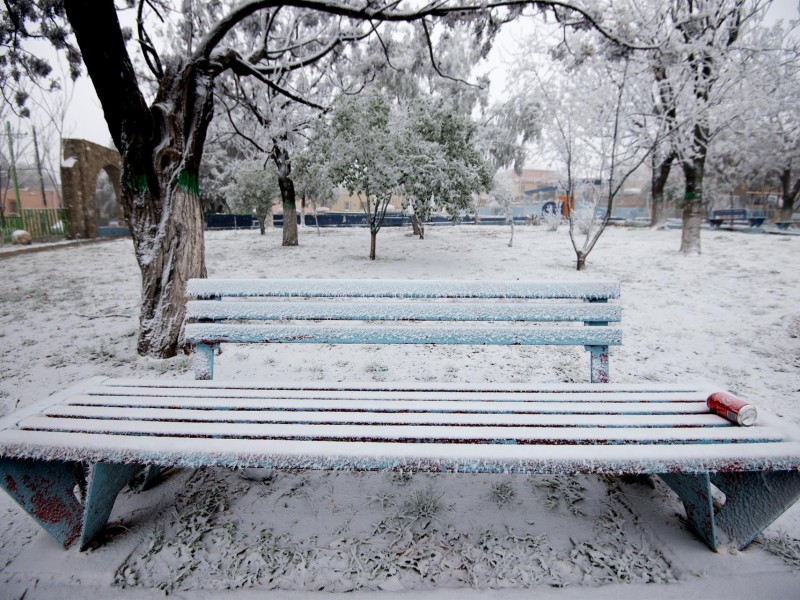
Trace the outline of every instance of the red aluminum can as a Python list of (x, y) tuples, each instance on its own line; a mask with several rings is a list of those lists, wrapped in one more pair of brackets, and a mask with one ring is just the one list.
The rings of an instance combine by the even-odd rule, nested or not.
[(750, 426), (755, 423), (757, 416), (757, 412), (755, 407), (747, 402), (728, 393), (722, 392), (717, 392), (710, 395), (707, 400), (707, 406), (713, 412), (723, 417), (740, 426)]

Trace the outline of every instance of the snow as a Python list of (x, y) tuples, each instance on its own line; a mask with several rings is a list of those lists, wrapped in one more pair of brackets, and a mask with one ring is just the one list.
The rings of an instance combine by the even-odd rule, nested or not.
[[(273, 473), (178, 469), (168, 473), (161, 484), (145, 493), (123, 492), (117, 501), (103, 545), (87, 552), (61, 549), (3, 494), (0, 498), (4, 526), (0, 551), (0, 589), (4, 597), (67, 598), (90, 594), (105, 598), (156, 598), (168, 591), (179, 598), (251, 598), (271, 588), (286, 598), (319, 598), (355, 589), (347, 598), (516, 599), (535, 595), (542, 598), (789, 598), (800, 591), (800, 510), (796, 504), (744, 552), (727, 547), (715, 555), (686, 529), (681, 505), (661, 481), (655, 487), (590, 475), (529, 476), (502, 472), (502, 462), (513, 458), (514, 446), (493, 446), (499, 472), (486, 474), (309, 472), (283, 471)], [(550, 232), (540, 227), (517, 227), (514, 248), (508, 248), (506, 228), (458, 226), (429, 229), (424, 241), (401, 229), (385, 228), (379, 233), (377, 261), (368, 261), (369, 233), (362, 229), (323, 230), (321, 236), (302, 234), (298, 248), (281, 248), (279, 235), (246, 231), (208, 232), (206, 242), (209, 276), (231, 278), (349, 278), (459, 280), (621, 281), (623, 344), (610, 352), (611, 387), (643, 382), (683, 387), (686, 382), (734, 392), (759, 407), (759, 426), (767, 412), (781, 415), (786, 423), (800, 424), (800, 312), (795, 295), (800, 286), (800, 237), (704, 231), (702, 256), (679, 256), (680, 232), (610, 228), (590, 256), (587, 271), (578, 274), (566, 231)], [(0, 292), (0, 327), (6, 358), (0, 380), (0, 416), (31, 406), (86, 377), (158, 378), (161, 384), (193, 379), (188, 357), (156, 361), (135, 356), (139, 276), (129, 239), (7, 257)], [(476, 384), (503, 392), (528, 381), (549, 384), (556, 396), (562, 383), (588, 381), (588, 360), (583, 348), (529, 347), (386, 347), (291, 344), (271, 347), (225, 346), (215, 366), (216, 377), (237, 381), (294, 381), (336, 390), (336, 382), (373, 381), (372, 389), (400, 393), (393, 380), (428, 384), (442, 392)], [(206, 440), (208, 453), (225, 452), (227, 440)], [(382, 456), (365, 448), (364, 460)], [(191, 381), (198, 390), (216, 383)], [(297, 465), (303, 460), (302, 442), (298, 442)], [(680, 460), (682, 447), (669, 449)], [(142, 437), (143, 450), (155, 449)]]

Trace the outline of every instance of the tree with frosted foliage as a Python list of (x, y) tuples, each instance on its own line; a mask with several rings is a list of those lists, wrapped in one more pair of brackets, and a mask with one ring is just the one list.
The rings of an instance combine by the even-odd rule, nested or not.
[(281, 197), (277, 169), (272, 163), (268, 163), (261, 168), (251, 164), (251, 170), (244, 169), (238, 170), (229, 184), (222, 189), (227, 198), (229, 205), (234, 212), (255, 214), (259, 220), (261, 236), (265, 234), (267, 225), (271, 224), (273, 202)]
[(399, 173), (399, 189), (412, 209), (416, 233), (424, 239), (424, 222), (429, 220), (433, 209), (444, 211), (454, 219), (470, 208), (473, 196), (487, 190), (490, 185), (490, 171), (477, 148), (477, 126), (465, 115), (461, 114), (443, 100), (418, 99), (407, 106), (397, 107), (398, 118), (394, 121), (399, 144), (394, 160)]
[[(208, 127), (214, 112), (214, 94), (216, 79), (227, 72), (259, 80), (285, 98), (300, 100), (300, 93), (277, 80), (281, 73), (312, 70), (321, 63), (347, 60), (347, 45), (376, 36), (383, 22), (419, 22), (430, 31), (436, 26), (446, 28), (455, 21), (471, 21), (476, 41), (490, 39), (501, 23), (526, 11), (558, 10), (559, 17), (578, 25), (603, 26), (591, 1), (560, 2), (501, 1), (487, 5), (464, 0), (426, 1), (410, 6), (390, 0), (357, 4), (340, 0), (254, 1), (239, 3), (229, 0), (211, 3), (185, 2), (182, 11), (174, 11), (166, 0), (141, 0), (127, 3), (123, 11), (135, 4), (137, 20), (132, 47), (149, 70), (145, 78), (138, 78), (126, 42), (132, 33), (121, 28), (115, 4), (110, 0), (30, 0), (7, 5), (0, 48), (6, 57), (20, 50), (20, 40), (43, 36), (75, 57), (68, 42), (73, 36), (100, 101), (111, 135), (122, 157), (122, 209), (129, 225), (142, 278), (142, 288), (138, 352), (155, 357), (172, 357), (180, 347), (179, 333), (185, 312), (185, 284), (190, 277), (205, 277), (202, 206), (199, 200), (198, 178)], [(160, 19), (165, 36), (180, 36), (183, 41), (181, 52), (167, 51), (152, 24)], [(270, 25), (287, 14), (291, 21), (276, 30)], [(31, 77), (41, 77), (41, 68), (30, 69)], [(437, 39), (436, 31), (426, 39)]]
[(512, 205), (515, 198), (514, 194), (512, 178), (510, 172), (499, 172), (494, 175), (492, 182), (492, 187), (490, 193), (491, 197), (502, 207), (506, 221), (509, 225), (511, 234), (508, 244), (509, 247), (513, 247), (514, 231), (514, 222), (513, 218)]
[(745, 42), (748, 51), (744, 57), (749, 66), (737, 81), (732, 92), (731, 104), (737, 106), (729, 124), (715, 139), (709, 169), (713, 181), (726, 194), (739, 185), (774, 187), (780, 188), (781, 208), (777, 219), (790, 221), (800, 190), (800, 113), (797, 108), (797, 99), (800, 95), (800, 50), (797, 39), (799, 22), (785, 23), (779, 22), (768, 28), (761, 28), (751, 32)]
[(328, 162), (319, 150), (312, 139), (304, 150), (299, 154), (295, 162), (295, 180), (297, 184), (297, 191), (304, 209), (310, 203), (314, 214), (318, 236), (320, 234), (318, 216), (318, 208), (330, 206), (336, 200), (336, 188), (331, 176)]
[[(520, 64), (515, 73), (516, 85), (537, 91), (544, 111), (552, 116), (543, 133), (545, 151), (555, 160), (560, 172), (560, 186), (569, 205), (570, 240), (576, 255), (576, 269), (583, 270), (588, 257), (610, 221), (616, 198), (627, 180), (644, 162), (652, 151), (652, 145), (643, 144), (636, 125), (642, 114), (638, 103), (649, 80), (642, 74), (647, 69), (633, 63), (628, 55), (622, 55), (615, 61), (610, 61), (600, 53), (586, 53), (570, 63), (567, 72), (536, 60)], [(600, 208), (606, 210), (603, 219), (597, 219)]]
[(398, 138), (390, 126), (391, 108), (383, 96), (375, 91), (355, 96), (344, 96), (339, 99), (329, 121), (315, 139), (320, 151), (329, 156), (329, 170), (331, 179), (345, 188), (351, 194), (356, 196), (367, 219), (370, 233), (370, 259), (376, 259), (376, 240), (383, 223), (392, 195), (398, 191), (400, 181), (394, 158), (399, 149)]

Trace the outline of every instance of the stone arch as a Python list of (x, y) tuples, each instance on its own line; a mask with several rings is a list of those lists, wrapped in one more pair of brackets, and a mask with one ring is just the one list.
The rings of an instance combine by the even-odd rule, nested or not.
[(85, 140), (75, 139), (63, 139), (64, 151), (61, 172), (62, 195), (69, 223), (69, 238), (97, 238), (97, 231), (94, 198), (98, 175), (101, 170), (105, 171), (112, 183), (117, 197), (117, 216), (119, 224), (124, 227), (125, 223), (120, 203), (121, 193), (120, 179), (122, 166), (121, 156), (117, 151)]

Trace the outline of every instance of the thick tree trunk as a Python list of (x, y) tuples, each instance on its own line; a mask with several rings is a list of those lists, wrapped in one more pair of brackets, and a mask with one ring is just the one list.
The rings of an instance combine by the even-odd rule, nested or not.
[(274, 146), (273, 158), (277, 168), (278, 178), (282, 201), (283, 211), (283, 246), (298, 246), (297, 210), (296, 197), (294, 185), (291, 176), (291, 164), (288, 151), (276, 143)]
[(664, 202), (664, 192), (671, 168), (674, 156), (670, 155), (659, 162), (655, 157), (655, 152), (653, 158), (651, 182), (651, 188), (652, 194), (651, 203), (651, 227), (657, 229), (663, 229), (666, 221), (666, 216)]
[(584, 270), (586, 261), (587, 255), (581, 251), (576, 251), (576, 269), (579, 271)]
[[(140, 354), (164, 358), (173, 356), (178, 352), (180, 344), (179, 339), (185, 314), (185, 294), (187, 281), (191, 278), (203, 278), (207, 276), (204, 258), (204, 235), (202, 206), (195, 191), (180, 184), (165, 191), (169, 198), (165, 221), (159, 224), (159, 234), (154, 238), (137, 236), (133, 241), (142, 276), (140, 327), (137, 349)], [(134, 216), (125, 214), (130, 223)]]
[(683, 225), (680, 252), (684, 253), (701, 254), (701, 226), (705, 217), (705, 204), (703, 194), (704, 161), (700, 159), (683, 162), (683, 167), (685, 182), (685, 194), (682, 214)]
[(794, 211), (794, 206), (796, 198), (800, 192), (800, 178), (792, 183), (792, 172), (791, 168), (785, 168), (780, 177), (782, 192), (782, 208), (779, 214), (779, 220), (784, 221), (791, 221)]
[(124, 217), (131, 231), (137, 260), (142, 274), (142, 288), (139, 337), (137, 347), (140, 354), (164, 358), (175, 355), (180, 348), (180, 337), (185, 311), (185, 286), (188, 279), (206, 276), (204, 257), (203, 218), (197, 179), (207, 129), (213, 114), (213, 78), (219, 66), (199, 57), (183, 61), (174, 60), (165, 65), (158, 79), (158, 89), (151, 108), (147, 106), (125, 47), (114, 4), (87, 0), (67, 0), (65, 8), (89, 74), (101, 103), (111, 135), (122, 157), (121, 200)]

